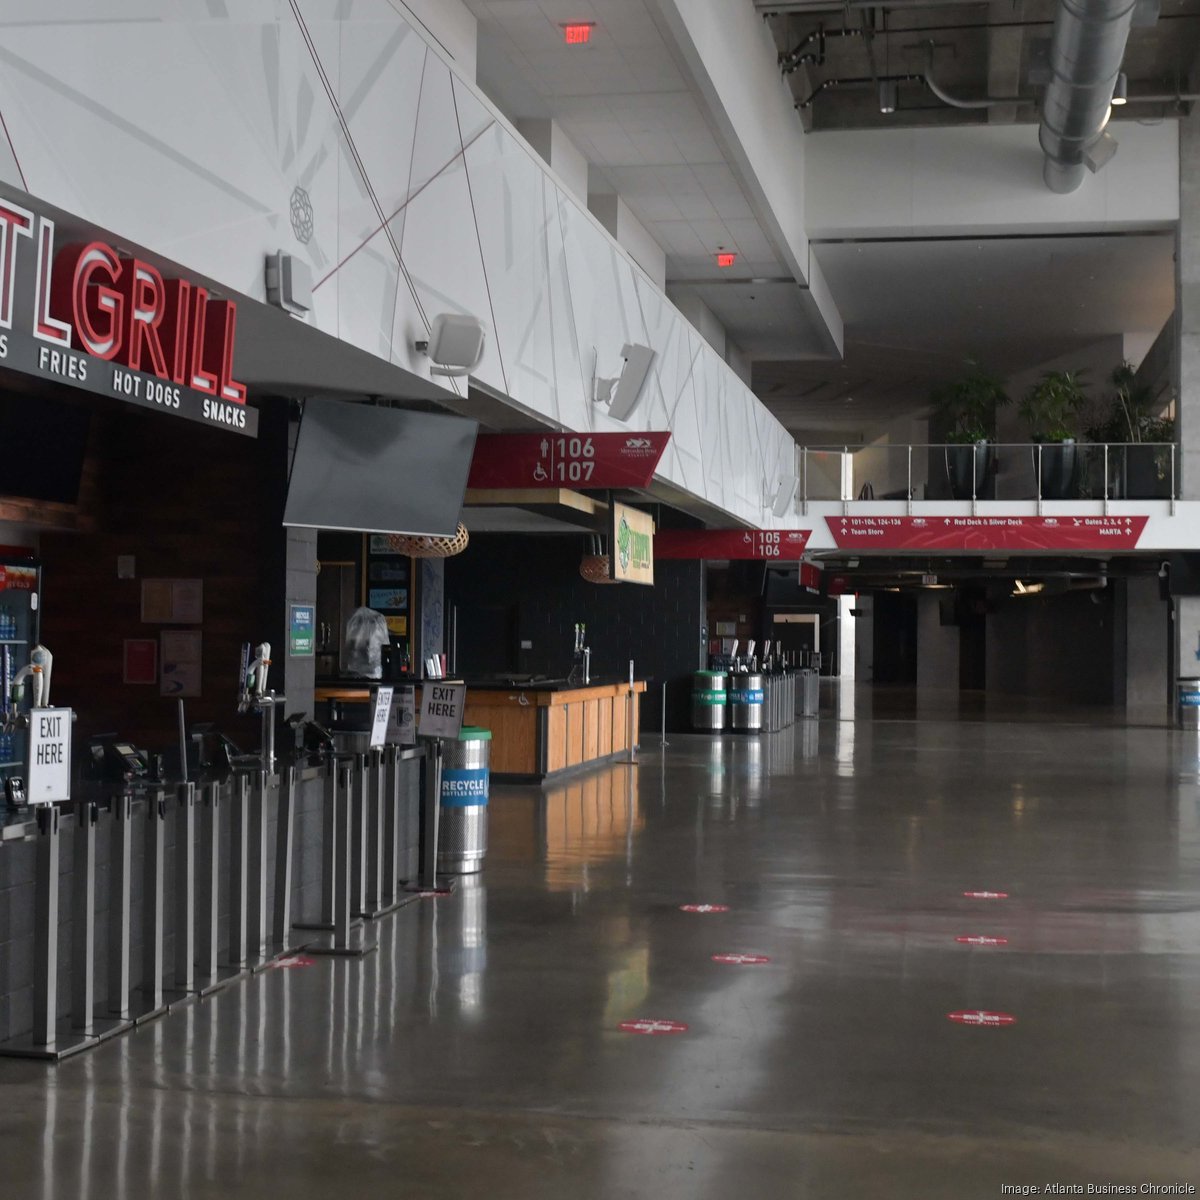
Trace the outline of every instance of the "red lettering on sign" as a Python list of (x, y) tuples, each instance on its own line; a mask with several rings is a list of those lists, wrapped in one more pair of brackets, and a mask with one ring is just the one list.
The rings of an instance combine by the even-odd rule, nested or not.
[(32, 236), (33, 214), (17, 205), (5, 202), (0, 204), (0, 327), (11, 328), (15, 290), (16, 250), (16, 240), (18, 236)]
[[(124, 363), (134, 370), (148, 369), (164, 380), (171, 380), (159, 332), (165, 310), (165, 289), (162, 277), (154, 267), (137, 259), (124, 261), (120, 287), (125, 303), (125, 344)], [(145, 369), (142, 362), (144, 349), (149, 355), (150, 365)]]
[(51, 315), (50, 308), (55, 225), (51, 220), (43, 217), (39, 229), (36, 280), (34, 333), (37, 338), (70, 348), (71, 342), (71, 329), (68, 323)]
[(758, 965), (770, 963), (771, 959), (767, 956), (751, 954), (732, 953), (728, 954), (717, 954), (712, 956), (712, 961), (726, 965)]
[(188, 387), (188, 373), (190, 344), (188, 335), (191, 306), (192, 285), (184, 280), (174, 279), (166, 282), (164, 289), (164, 318), (159, 329), (159, 335), (165, 356), (169, 379), (176, 384)]
[(984, 891), (966, 891), (962, 893), (965, 898), (986, 899), (1003, 899), (1008, 898), (1008, 893), (1004, 892)]
[(110, 247), (98, 241), (65, 247), (57, 256), (52, 275), (53, 288), (50, 312), (71, 324), (85, 352), (103, 360), (115, 359), (121, 348), (124, 298), (116, 287), (121, 271), (121, 262)]
[(236, 330), (236, 306), (230, 301), (209, 301), (208, 306), (204, 353), (205, 363), (216, 364), (218, 393), (221, 398), (236, 403), (245, 404), (246, 387), (233, 379), (232, 359)]
[(1008, 939), (1004, 937), (996, 937), (979, 935), (956, 936), (956, 943), (981, 946), (1003, 946), (1008, 944)]
[(710, 914), (711, 913), (724, 913), (729, 911), (729, 906), (718, 904), (686, 904), (680, 906), (680, 911), (692, 913)]
[(218, 389), (218, 377), (204, 367), (204, 352), (206, 344), (206, 321), (209, 301), (206, 288), (196, 287), (193, 310), (190, 364), (188, 386), (199, 392), (216, 396)]

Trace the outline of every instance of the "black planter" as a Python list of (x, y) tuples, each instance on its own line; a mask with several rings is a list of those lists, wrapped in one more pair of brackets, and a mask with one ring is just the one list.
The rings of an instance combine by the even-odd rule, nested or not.
[(1040, 494), (1043, 499), (1073, 499), (1078, 491), (1079, 454), (1074, 439), (1065, 439), (1061, 442), (1041, 444), (1033, 450), (1035, 471), (1040, 468)]
[(952, 498), (960, 500), (985, 497), (987, 489), (990, 484), (993, 453), (992, 448), (985, 439), (971, 444), (953, 445), (944, 447), (946, 474)]
[(1171, 487), (1171, 455), (1174, 448), (1164, 445), (1133, 444), (1122, 447), (1120, 480), (1122, 487), (1121, 495), (1125, 498), (1149, 499), (1156, 498), (1169, 498)]

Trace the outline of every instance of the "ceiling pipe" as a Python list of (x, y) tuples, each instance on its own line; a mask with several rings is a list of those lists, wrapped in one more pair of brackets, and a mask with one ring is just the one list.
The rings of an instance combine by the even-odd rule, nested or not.
[(1075, 191), (1084, 180), (1089, 151), (1102, 137), (1110, 115), (1111, 99), (1127, 43), (1136, 0), (1059, 0), (1050, 50), (1051, 79), (1043, 98), (1039, 140), (1045, 155), (1043, 175), (1047, 188), (1061, 195)]

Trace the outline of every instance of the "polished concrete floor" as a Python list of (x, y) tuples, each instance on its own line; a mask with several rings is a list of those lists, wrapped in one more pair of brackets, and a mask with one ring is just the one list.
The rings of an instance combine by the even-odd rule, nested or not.
[[(505, 787), (492, 794), (492, 847), (485, 873), (450, 896), (423, 900), (379, 923), (380, 951), (362, 961), (326, 960), (268, 971), (56, 1068), (0, 1062), (0, 1196), (7, 1200), (319, 1198), (716, 1198), (1000, 1197), (1004, 1185), (1200, 1183), (1200, 745), (1195, 735), (1101, 724), (826, 718), (762, 739), (674, 737), (664, 753), (649, 745), (638, 768), (617, 767), (549, 791)], [(622, 1021), (686, 1022), (687, 1031), (660, 1035), (621, 1032)], [(993, 1027), (952, 1022), (949, 1012), (1010, 1014), (1016, 1022)], [(720, 964), (716, 954), (762, 955), (767, 963)], [(727, 912), (683, 913), (683, 904), (727, 905)], [(959, 942), (963, 936), (1008, 939), (1002, 946)], [(1006, 899), (967, 899), (967, 891), (1007, 892)]]

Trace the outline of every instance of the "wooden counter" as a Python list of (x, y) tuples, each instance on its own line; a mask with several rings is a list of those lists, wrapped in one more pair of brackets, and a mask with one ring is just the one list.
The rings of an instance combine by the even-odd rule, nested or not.
[[(632, 702), (633, 728), (637, 737), (641, 694), (647, 689), (644, 681), (636, 681), (630, 698), (628, 682), (571, 688), (468, 686), (464, 724), (491, 730), (491, 773), (501, 781), (540, 781), (601, 762), (628, 752), (629, 707)], [(318, 687), (315, 694), (318, 701), (331, 698), (364, 703), (369, 699), (369, 689), (350, 686)]]

